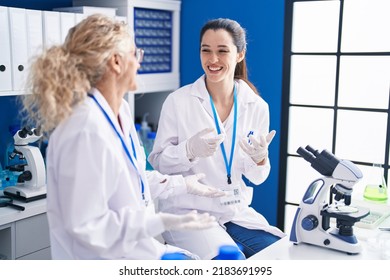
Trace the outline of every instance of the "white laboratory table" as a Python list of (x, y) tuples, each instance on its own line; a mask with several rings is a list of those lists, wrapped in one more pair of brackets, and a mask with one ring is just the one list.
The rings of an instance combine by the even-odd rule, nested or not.
[[(26, 203), (14, 199), (12, 204), (16, 204), (25, 207), (25, 211), (20, 211), (10, 207), (1, 207), (0, 210), (0, 226), (4, 224), (15, 222), (15, 221), (31, 217), (39, 214), (46, 213), (46, 199), (42, 199)], [(4, 193), (0, 192), (1, 196)]]
[[(385, 233), (377, 229), (367, 229), (354, 226), (354, 233), (358, 240), (362, 246), (362, 250), (359, 254), (351, 255), (343, 252), (305, 243), (300, 243), (296, 245), (289, 240), (289, 235), (276, 242), (250, 258), (254, 260), (378, 260), (382, 259), (380, 249), (378, 248), (377, 241), (378, 234)], [(381, 224), (390, 224), (390, 216)], [(388, 232), (389, 237), (390, 239), (390, 232)]]
[[(50, 248), (50, 241), (48, 224), (46, 214), (46, 199), (39, 199), (41, 200), (32, 201), (27, 203), (15, 200), (12, 202), (25, 207), (25, 211), (20, 211), (10, 207), (0, 207), (0, 260), (5, 259), (19, 259), (23, 260), (32, 259), (51, 259)], [(3, 194), (1, 190), (0, 194)]]

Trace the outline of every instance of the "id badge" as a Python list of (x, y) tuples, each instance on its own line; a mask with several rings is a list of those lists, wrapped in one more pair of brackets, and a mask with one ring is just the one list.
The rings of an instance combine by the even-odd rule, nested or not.
[(228, 188), (222, 189), (224, 191), (225, 195), (225, 196), (220, 197), (220, 204), (224, 206), (227, 206), (237, 204), (241, 202), (241, 195), (240, 186), (238, 185), (232, 188)]

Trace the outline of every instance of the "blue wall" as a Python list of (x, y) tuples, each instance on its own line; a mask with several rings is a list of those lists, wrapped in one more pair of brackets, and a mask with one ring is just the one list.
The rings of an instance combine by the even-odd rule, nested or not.
[(12, 134), (7, 131), (9, 131), (8, 127), (15, 124), (17, 125), (19, 124), (18, 115), (18, 107), (16, 103), (16, 98), (12, 96), (7, 96), (5, 97), (0, 97), (0, 132), (1, 130), (0, 137), (0, 163), (4, 168), (4, 156), (6, 148), (8, 143), (12, 142)]
[(192, 83), (203, 73), (200, 63), (199, 54), (199, 32), (203, 24), (209, 19), (221, 17), (227, 17), (238, 21), (246, 29), (248, 42), (247, 61), (250, 80), (256, 85), (262, 96), (268, 103), (270, 107), (270, 128), (275, 129), (277, 133), (270, 147), (271, 172), (269, 178), (260, 187), (255, 187), (253, 207), (264, 215), (272, 225), (277, 225), (277, 210), (279, 167), (279, 157), (281, 109), (282, 75), (283, 41), (284, 19), (284, 0), (248, 0), (242, 1), (234, 0), (183, 0), (181, 14), (181, 40), (180, 57), (181, 85)]
[[(210, 19), (220, 17), (227, 17), (237, 20), (247, 30), (248, 42), (247, 60), (250, 80), (255, 84), (260, 91), (262, 96), (268, 103), (270, 107), (271, 128), (280, 133), (281, 109), (281, 96), (282, 74), (284, 5), (284, 0), (247, 0), (243, 1), (223, 0), (182, 0), (180, 55), (181, 85), (191, 83), (197, 79), (202, 73), (199, 57), (199, 31), (203, 24)], [(253, 207), (262, 213), (272, 225), (276, 225), (277, 217), (277, 199), (278, 191), (280, 134), (277, 133), (270, 147), (271, 173), (266, 182), (259, 187), (255, 188)], [(15, 102), (15, 97), (0, 97), (0, 156), (0, 162), (3, 162), (4, 152), (6, 144), (13, 139), (8, 132), (8, 125), (18, 123), (17, 114), (18, 108)], [(72, 0), (18, 0), (0, 0), (0, 5), (33, 9), (49, 10), (55, 7), (72, 6)]]

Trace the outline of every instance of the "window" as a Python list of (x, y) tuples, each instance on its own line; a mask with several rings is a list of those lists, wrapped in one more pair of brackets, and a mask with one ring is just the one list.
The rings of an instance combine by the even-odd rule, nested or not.
[(337, 158), (350, 160), (360, 168), (364, 177), (354, 187), (353, 197), (361, 196), (373, 170), (373, 165), (381, 165), (386, 182), (388, 178), (389, 166), (390, 112), (389, 105), (390, 83), (390, 39), (389, 35), (390, 18), (387, 14), (390, 10), (390, 0), (348, 0), (302, 1), (286, 0), (285, 37), (283, 84), (283, 107), (281, 143), (281, 177), (279, 191), (279, 209), (284, 209), (278, 216), (278, 227), (283, 228), (286, 232), (290, 231), (295, 211), (310, 183), (322, 176), (295, 152), (299, 147), (309, 145), (320, 151), (325, 149), (335, 154)]

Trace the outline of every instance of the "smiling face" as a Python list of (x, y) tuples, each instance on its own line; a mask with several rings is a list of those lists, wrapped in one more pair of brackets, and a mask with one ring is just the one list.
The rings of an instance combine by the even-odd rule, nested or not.
[(202, 67), (207, 77), (207, 81), (214, 83), (223, 82), (224, 80), (233, 81), (236, 64), (242, 60), (244, 56), (244, 50), (240, 53), (237, 52), (237, 47), (233, 44), (233, 39), (229, 32), (223, 29), (216, 29), (218, 30), (209, 29), (204, 34), (201, 41), (200, 55)]

